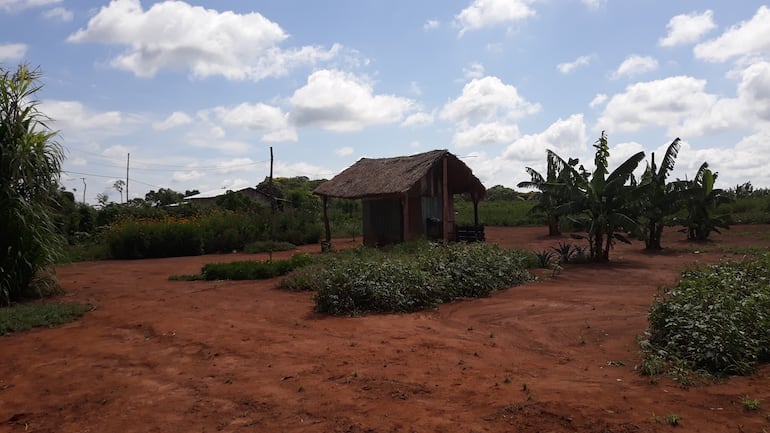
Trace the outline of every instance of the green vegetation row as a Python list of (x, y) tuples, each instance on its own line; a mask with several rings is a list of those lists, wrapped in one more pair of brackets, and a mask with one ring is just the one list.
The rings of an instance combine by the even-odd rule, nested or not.
[(76, 320), (93, 308), (88, 305), (57, 303), (48, 303), (36, 302), (38, 303), (18, 304), (0, 309), (0, 336), (16, 332), (25, 331), (37, 327), (45, 326), (50, 327), (70, 322)]
[(104, 235), (104, 241), (108, 248), (110, 257), (117, 259), (130, 259), (198, 255), (208, 253), (229, 252), (235, 250), (241, 251), (256, 241), (267, 241), (272, 236), (270, 228), (271, 220), (275, 225), (275, 237), (277, 241), (297, 244), (316, 243), (320, 235), (320, 228), (311, 217), (301, 212), (282, 212), (271, 218), (269, 212), (250, 212), (213, 211), (199, 217), (183, 218), (165, 218), (160, 220), (130, 219), (114, 223)]
[(754, 370), (758, 363), (770, 360), (770, 253), (759, 258), (738, 262), (728, 262), (685, 271), (676, 287), (663, 290), (650, 308), (648, 336), (641, 343), (644, 359), (641, 366), (644, 373), (651, 374), (694, 371), (715, 375), (748, 374)]
[(214, 263), (203, 265), (201, 272), (201, 278), (207, 280), (256, 280), (267, 279), (285, 275), (295, 269), (309, 265), (313, 262), (313, 258), (306, 254), (297, 254), (286, 260), (250, 261), (241, 261), (225, 263)]
[(416, 311), (434, 307), (440, 303), (462, 298), (475, 298), (488, 296), (492, 292), (523, 283), (531, 279), (527, 269), (534, 266), (535, 260), (532, 253), (520, 250), (506, 250), (485, 244), (437, 244), (421, 241), (398, 246), (388, 253), (363, 247), (322, 256), (320, 263), (293, 271), (282, 282), (282, 287), (292, 290), (315, 290), (316, 311), (334, 315), (359, 315), (369, 313), (399, 313)]

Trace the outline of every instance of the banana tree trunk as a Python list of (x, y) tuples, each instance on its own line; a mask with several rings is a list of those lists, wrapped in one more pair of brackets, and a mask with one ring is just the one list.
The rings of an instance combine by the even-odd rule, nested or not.
[(559, 216), (557, 215), (550, 214), (547, 216), (547, 220), (549, 231), (549, 236), (560, 236), (561, 234), (559, 227)]
[(651, 221), (647, 227), (647, 235), (645, 241), (645, 249), (650, 250), (662, 250), (661, 241), (663, 229), (663, 224), (657, 221)]

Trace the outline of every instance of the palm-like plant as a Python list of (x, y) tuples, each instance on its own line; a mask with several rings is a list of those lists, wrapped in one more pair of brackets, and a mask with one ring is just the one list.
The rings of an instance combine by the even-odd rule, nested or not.
[(31, 70), (25, 65), (20, 65), (14, 72), (0, 67), (0, 228), (0, 304), (7, 304), (24, 294), (30, 288), (37, 273), (53, 262), (59, 251), (59, 238), (55, 231), (52, 212), (57, 190), (55, 186), (58, 179), (63, 154), (60, 146), (52, 141), (55, 134), (45, 126), (46, 117), (38, 111), (34, 95), (41, 87), (37, 83), (40, 77), (39, 70)]
[(595, 261), (608, 261), (611, 248), (616, 240), (626, 243), (631, 243), (624, 234), (638, 230), (638, 223), (634, 217), (633, 212), (635, 182), (633, 172), (644, 157), (644, 152), (639, 152), (625, 161), (611, 173), (608, 173), (609, 146), (606, 135), (603, 131), (601, 136), (594, 145), (595, 149), (595, 170), (590, 174), (581, 165), (578, 171), (562, 160), (561, 167), (572, 171), (570, 178), (576, 181), (572, 188), (572, 199), (559, 210), (565, 213), (576, 215), (575, 221), (587, 234), (591, 259)]
[(674, 167), (676, 158), (680, 147), (680, 139), (676, 138), (668, 147), (659, 167), (656, 164), (654, 152), (640, 181), (637, 193), (641, 202), (641, 215), (644, 220), (645, 248), (649, 250), (662, 250), (661, 241), (664, 225), (664, 218), (676, 212), (680, 207), (680, 202), (677, 198), (677, 191), (674, 183), (667, 183), (666, 179)]
[(719, 228), (730, 229), (727, 221), (716, 215), (716, 209), (719, 204), (728, 203), (733, 199), (723, 190), (714, 187), (718, 174), (710, 170), (707, 162), (703, 162), (692, 181), (677, 181), (677, 186), (684, 198), (685, 206), (687, 210), (687, 216), (684, 222), (689, 240), (696, 240), (703, 241), (707, 240), (711, 232), (720, 233)]
[(525, 167), (532, 180), (518, 183), (517, 188), (537, 188), (540, 192), (538, 204), (532, 208), (530, 212), (543, 212), (546, 216), (546, 220), (549, 230), (549, 236), (557, 236), (561, 234), (559, 226), (561, 215), (560, 207), (569, 201), (570, 187), (576, 182), (572, 178), (575, 170), (567, 170), (564, 166), (574, 167), (578, 163), (578, 159), (571, 159), (565, 163), (560, 157), (551, 150), (547, 150), (547, 165), (546, 178), (530, 167)]

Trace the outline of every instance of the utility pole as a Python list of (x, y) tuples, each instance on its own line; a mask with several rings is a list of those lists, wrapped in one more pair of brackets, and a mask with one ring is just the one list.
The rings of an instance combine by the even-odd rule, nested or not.
[(126, 191), (126, 203), (130, 202), (129, 201), (129, 171), (130, 157), (130, 153), (128, 153), (127, 156), (126, 177), (126, 187), (125, 185)]
[(274, 193), (273, 178), (273, 148), (274, 147), (270, 146), (270, 162), (269, 183), (269, 187), (271, 202), (271, 245), (269, 251), (270, 252), (269, 257), (272, 261), (272, 250), (275, 243), (275, 218), (276, 198)]
[(83, 202), (85, 205), (86, 201), (86, 187), (87, 189), (86, 179), (87, 178), (83, 177), (81, 179), (84, 185), (83, 192)]

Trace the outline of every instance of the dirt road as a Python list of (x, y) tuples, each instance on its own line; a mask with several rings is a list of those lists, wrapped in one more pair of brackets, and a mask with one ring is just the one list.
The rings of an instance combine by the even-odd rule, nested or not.
[[(78, 321), (55, 329), (42, 329), (0, 338), (0, 432), (546, 432), (655, 432), (673, 429), (663, 419), (672, 414), (679, 416), (683, 432), (760, 432), (770, 430), (770, 368), (764, 366), (751, 377), (735, 378), (702, 388), (683, 389), (667, 378), (654, 385), (633, 370), (639, 356), (635, 336), (645, 331), (647, 311), (658, 286), (674, 284), (680, 270), (696, 262), (714, 262), (726, 257), (740, 258), (729, 247), (770, 246), (770, 226), (737, 226), (707, 244), (686, 244), (679, 233), (669, 232), (662, 238), (668, 250), (660, 254), (645, 254), (640, 243), (615, 248), (610, 266), (569, 265), (554, 279), (549, 272), (538, 272), (539, 281), (496, 293), (489, 298), (442, 305), (435, 311), (404, 315), (335, 318), (313, 314), (312, 294), (276, 291), (276, 280), (256, 282), (168, 282), (170, 274), (197, 273), (203, 263), (256, 258), (241, 254), (152, 260), (91, 262), (60, 266), (58, 276), (67, 291), (62, 300), (90, 303), (98, 307)], [(544, 237), (545, 228), (491, 228), (487, 229), (488, 242), (539, 250), (570, 240)], [(759, 412), (746, 412), (739, 401), (744, 394), (762, 400)], [(336, 241), (337, 246), (352, 245), (352, 241)]]

